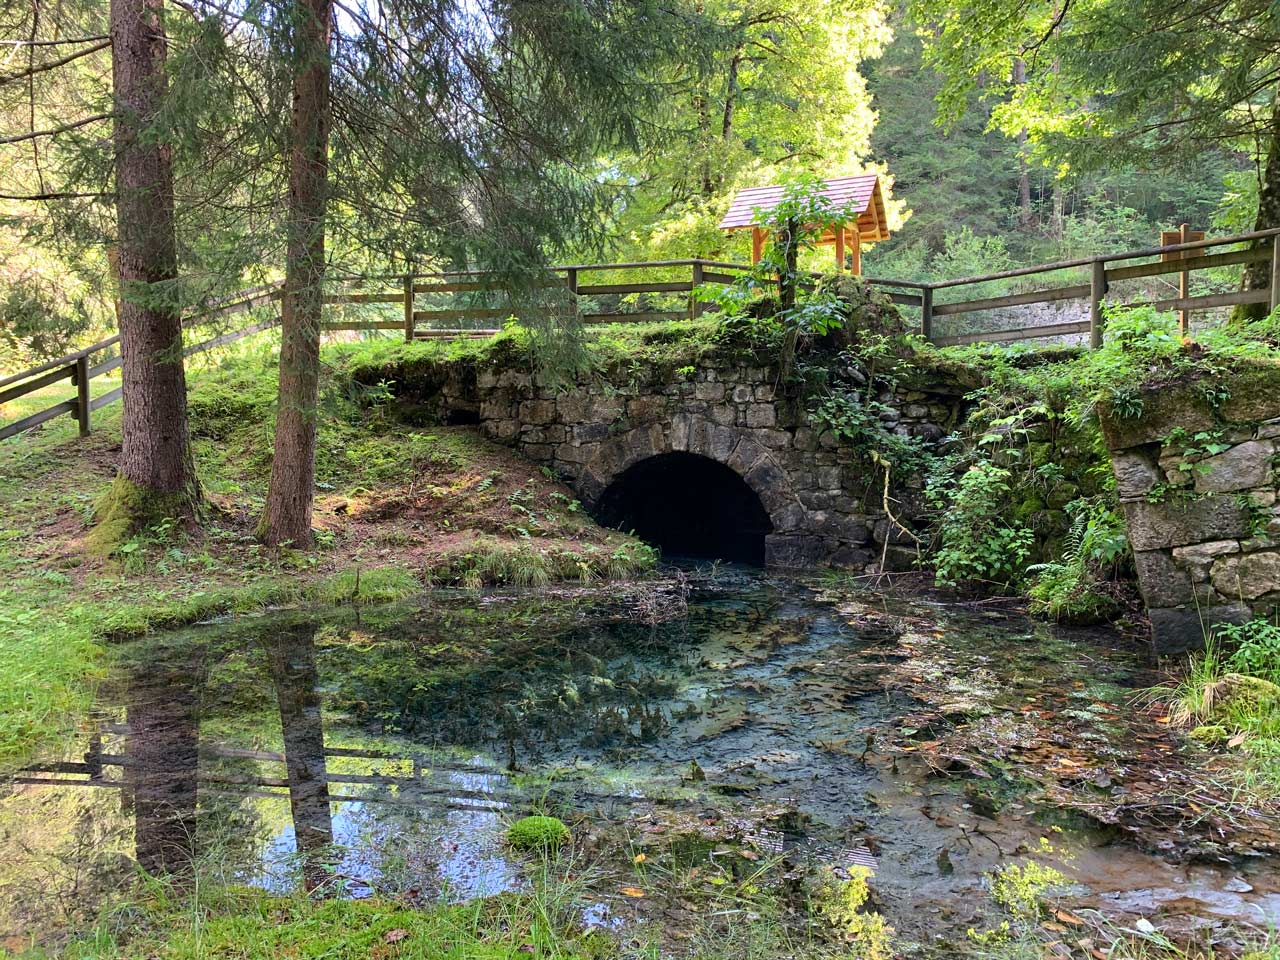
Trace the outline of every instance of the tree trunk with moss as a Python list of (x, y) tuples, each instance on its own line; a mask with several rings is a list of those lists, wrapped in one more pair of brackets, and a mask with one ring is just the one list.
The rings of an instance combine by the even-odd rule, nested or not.
[(166, 517), (194, 523), (198, 514), (199, 492), (189, 439), (180, 306), (178, 296), (173, 184), (170, 151), (153, 129), (166, 95), (165, 63), (166, 41), (161, 0), (112, 0), (110, 10), (115, 108), (114, 130), (116, 169), (123, 407), (123, 446), (116, 483), (101, 504), (95, 538), (107, 548), (137, 529)]
[(313, 504), (320, 336), (325, 268), (325, 223), (327, 200), (327, 169), (330, 120), (330, 78), (329, 45), (332, 15), (330, 0), (304, 0), (297, 9), (295, 35), (286, 276), (283, 303), (278, 402), (273, 463), (265, 511), (258, 532), (266, 544), (308, 546), (313, 542), (311, 526)]

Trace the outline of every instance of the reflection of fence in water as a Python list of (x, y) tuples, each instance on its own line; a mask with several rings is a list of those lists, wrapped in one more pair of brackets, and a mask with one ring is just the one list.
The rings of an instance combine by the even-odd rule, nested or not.
[[(439, 805), (450, 809), (501, 812), (524, 799), (515, 791), (499, 789), (498, 784), (508, 779), (502, 771), (490, 766), (438, 759), (424, 754), (416, 755), (355, 748), (327, 747), (324, 752), (327, 769), (329, 760), (348, 760), (394, 764), (407, 768), (403, 774), (326, 772), (326, 785), (366, 786), (380, 789), (340, 793), (329, 790), (326, 798), (332, 802), (382, 802)], [(107, 775), (111, 769), (124, 770), (130, 766), (129, 755), (104, 751), (102, 736), (96, 736), (81, 761), (52, 762), (27, 768), (10, 781), (18, 784), (99, 788), (129, 788), (129, 780)], [(290, 799), (288, 777), (244, 775), (203, 769), (197, 775), (201, 795)], [(257, 763), (286, 764), (285, 753), (218, 746), (201, 747), (201, 760), (249, 760)], [(131, 730), (124, 724), (104, 725), (106, 734), (127, 736)]]

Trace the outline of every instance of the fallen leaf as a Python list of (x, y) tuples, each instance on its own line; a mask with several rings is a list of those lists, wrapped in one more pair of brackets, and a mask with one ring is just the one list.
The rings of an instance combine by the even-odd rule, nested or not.
[(1246, 741), (1246, 733), (1240, 732), (1230, 738), (1227, 742), (1227, 746), (1230, 748), (1235, 748), (1240, 746)]
[(1055, 918), (1065, 923), (1075, 925), (1084, 925), (1084, 921), (1078, 917), (1065, 910), (1060, 909), (1055, 911)]
[(1053, 922), (1045, 922), (1041, 924), (1043, 928), (1052, 932), (1061, 933), (1065, 933), (1068, 929), (1061, 924)]
[(384, 933), (384, 942), (389, 944), (396, 943), (409, 937), (409, 930), (402, 928), (395, 928)]
[(647, 856), (643, 853), (639, 853), (633, 858), (633, 862), (638, 864), (647, 861)]
[(643, 898), (645, 895), (644, 891), (640, 888), (628, 886), (625, 886), (620, 888), (619, 892), (626, 896), (634, 898)]

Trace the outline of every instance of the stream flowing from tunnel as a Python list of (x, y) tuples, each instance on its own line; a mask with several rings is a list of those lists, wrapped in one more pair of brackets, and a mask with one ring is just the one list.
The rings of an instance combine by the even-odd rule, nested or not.
[(822, 866), (870, 868), (875, 902), (905, 940), (927, 955), (965, 955), (964, 930), (1000, 922), (988, 892), (990, 871), (1040, 855), (1068, 878), (1063, 904), (1125, 928), (1139, 918), (1178, 933), (1223, 923), (1264, 928), (1280, 924), (1280, 875), (1268, 839), (1239, 826), (1231, 842), (1205, 818), (1123, 812), (1154, 783), (1176, 782), (1195, 762), (1172, 732), (1141, 716), (1134, 697), (1157, 680), (1141, 646), (1110, 630), (1066, 631), (1005, 613), (941, 605), (921, 597), (886, 597), (843, 583), (724, 567), (671, 571), (657, 582), (524, 592), (439, 590), (393, 606), (266, 612), (157, 635), (120, 648), (83, 738), (19, 776), (0, 802), (4, 934), (71, 925), (138, 864), (157, 874), (202, 872), (276, 891), (305, 887), (343, 896), (458, 901), (523, 888), (528, 865), (503, 843), (509, 822), (544, 809), (571, 823), (575, 850), (604, 878), (582, 905), (584, 922), (615, 928), (671, 923), (660, 882), (650, 879), (643, 898), (629, 896), (637, 850), (652, 863), (774, 859), (790, 877)]

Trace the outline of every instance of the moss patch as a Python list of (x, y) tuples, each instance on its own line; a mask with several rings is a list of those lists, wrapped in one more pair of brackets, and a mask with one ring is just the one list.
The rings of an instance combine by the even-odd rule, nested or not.
[(569, 840), (571, 835), (568, 827), (556, 817), (535, 815), (523, 818), (512, 824), (507, 833), (507, 842), (513, 849), (528, 852), (553, 852)]
[(133, 482), (120, 472), (103, 493), (94, 508), (94, 527), (84, 539), (86, 550), (100, 557), (108, 556), (120, 548), (135, 533), (167, 519), (179, 519), (192, 516), (196, 511), (193, 495), (169, 494), (150, 491)]

